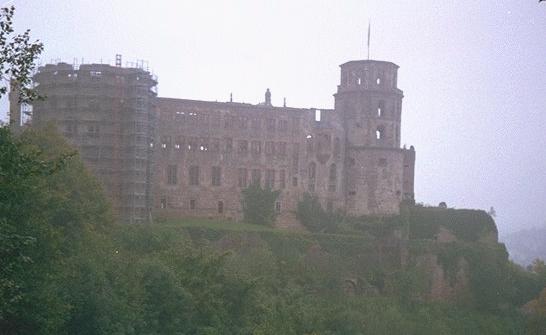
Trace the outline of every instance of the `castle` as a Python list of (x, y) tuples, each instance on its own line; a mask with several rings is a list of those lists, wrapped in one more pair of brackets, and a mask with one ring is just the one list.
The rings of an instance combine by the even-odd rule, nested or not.
[[(398, 214), (401, 201), (414, 198), (414, 177), (415, 149), (400, 148), (402, 92), (397, 86), (398, 66), (390, 62), (371, 60), (351, 61), (341, 65), (341, 80), (336, 92), (334, 109), (295, 108), (271, 105), (271, 91), (266, 90), (264, 102), (256, 105), (236, 102), (215, 102), (157, 97), (156, 89), (157, 79), (140, 66), (122, 67), (119, 55), (115, 66), (100, 64), (83, 64), (77, 67), (66, 63), (49, 64), (40, 68), (34, 78), (38, 93), (48, 98), (33, 104), (33, 124), (53, 122), (64, 136), (78, 149), (84, 162), (98, 177), (112, 201), (114, 211), (124, 223), (143, 223), (159, 217), (198, 217), (240, 220), (242, 216), (240, 198), (241, 190), (254, 182), (281, 192), (275, 208), (279, 215), (277, 221), (279, 226), (297, 226), (294, 212), (305, 191), (316, 195), (324, 208), (330, 211), (339, 210), (352, 216)], [(10, 115), (13, 122), (20, 124), (20, 107), (13, 100)]]

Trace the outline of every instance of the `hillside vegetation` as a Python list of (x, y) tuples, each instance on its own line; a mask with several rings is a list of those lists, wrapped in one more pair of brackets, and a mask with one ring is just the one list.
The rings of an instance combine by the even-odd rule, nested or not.
[[(484, 212), (429, 209), (409, 205), (400, 216), (388, 218), (346, 218), (313, 232), (291, 232), (258, 225), (192, 220), (161, 222), (151, 225), (116, 225), (111, 218), (107, 203), (98, 185), (64, 141), (50, 129), (29, 131), (15, 139), (6, 128), (0, 128), (0, 253), (3, 267), (0, 272), (0, 334), (438, 334), (526, 334), (539, 334), (543, 320), (539, 293), (546, 283), (546, 272), (541, 268), (528, 272), (510, 263), (505, 248), (495, 241), (496, 231), (493, 221)], [(528, 309), (532, 316), (522, 313), (519, 308), (534, 298)]]

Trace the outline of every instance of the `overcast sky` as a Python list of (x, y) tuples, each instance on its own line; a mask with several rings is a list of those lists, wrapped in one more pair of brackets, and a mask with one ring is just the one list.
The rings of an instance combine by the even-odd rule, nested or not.
[(122, 54), (125, 61), (146, 60), (159, 79), (159, 96), (226, 101), (232, 91), (236, 101), (255, 103), (262, 101), (265, 88), (271, 88), (273, 104), (281, 105), (285, 96), (289, 106), (302, 107), (333, 108), (333, 95), (339, 82), (339, 65), (347, 61), (365, 58), (368, 18), (372, 23), (371, 58), (395, 62), (400, 66), (399, 86), (404, 92), (402, 142), (417, 147), (416, 194), (417, 201), (435, 205), (444, 200), (450, 207), (487, 209), (494, 205), (501, 233), (538, 225), (546, 225), (546, 24), (546, 3), (539, 4), (536, 0), (462, 0), (457, 1), (419, 0), (406, 1), (322, 0), (155, 1), (107, 0), (14, 0), (17, 9), (15, 21), (19, 30), (30, 28), (33, 36), (46, 44), (41, 62), (58, 61), (113, 62), (116, 53)]

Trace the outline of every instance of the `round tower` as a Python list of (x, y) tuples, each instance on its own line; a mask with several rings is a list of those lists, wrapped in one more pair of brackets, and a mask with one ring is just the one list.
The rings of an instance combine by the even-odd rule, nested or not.
[(335, 95), (335, 107), (341, 118), (345, 132), (345, 146), (346, 160), (344, 169), (345, 181), (345, 203), (347, 213), (351, 215), (390, 215), (399, 213), (401, 201), (406, 193), (412, 195), (413, 176), (408, 169), (413, 167), (413, 161), (406, 154), (406, 150), (400, 149), (401, 106), (404, 92), (397, 88), (397, 76), (398, 66), (390, 62), (370, 60), (359, 61), (351, 61), (341, 65), (341, 82)]
[(370, 60), (361, 60), (359, 61), (351, 61), (341, 65), (341, 82), (335, 95), (335, 109), (341, 112), (346, 131), (346, 138), (348, 146), (382, 147), (387, 148), (400, 148), (400, 134), (401, 108), (403, 93), (397, 86), (397, 74), (398, 66), (390, 62)]

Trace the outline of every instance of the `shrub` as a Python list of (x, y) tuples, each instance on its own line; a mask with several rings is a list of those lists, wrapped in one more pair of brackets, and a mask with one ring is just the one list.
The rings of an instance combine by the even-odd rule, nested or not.
[(298, 220), (308, 229), (312, 232), (323, 232), (334, 233), (338, 231), (339, 225), (344, 219), (340, 213), (336, 212), (325, 211), (322, 207), (317, 197), (305, 192), (302, 200), (298, 203), (296, 215)]
[(254, 183), (242, 191), (242, 196), (241, 200), (244, 218), (245, 222), (253, 224), (272, 226), (275, 220), (277, 215), (275, 209), (275, 203), (279, 197), (280, 191), (274, 191), (268, 188), (262, 188), (260, 184)]

